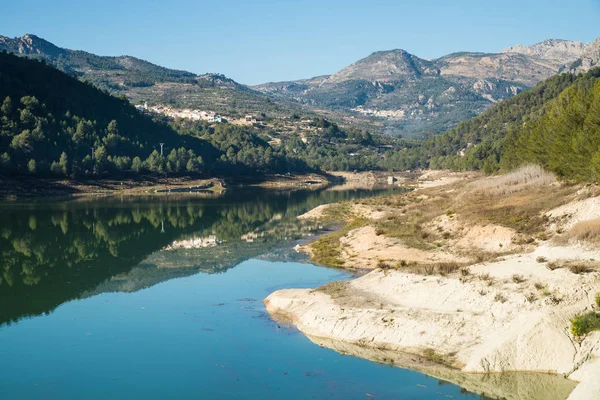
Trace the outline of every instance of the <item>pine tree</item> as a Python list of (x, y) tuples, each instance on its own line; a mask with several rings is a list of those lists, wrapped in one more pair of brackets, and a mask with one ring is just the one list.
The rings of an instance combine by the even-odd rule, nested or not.
[(12, 111), (12, 101), (10, 97), (8, 95), (4, 100), (1, 107), (0, 106), (0, 111), (4, 116), (8, 116), (11, 115)]
[(36, 161), (34, 159), (30, 159), (27, 165), (28, 170), (30, 174), (35, 175), (37, 171)]
[(60, 170), (63, 175), (67, 176), (69, 172), (69, 168), (68, 159), (66, 152), (62, 152), (59, 161)]

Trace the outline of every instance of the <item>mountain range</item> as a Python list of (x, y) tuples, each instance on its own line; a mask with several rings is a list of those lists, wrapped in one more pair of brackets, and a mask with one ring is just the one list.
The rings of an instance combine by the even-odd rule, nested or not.
[(495, 53), (458, 52), (432, 60), (423, 59), (402, 50), (378, 51), (346, 67), (334, 74), (296, 81), (270, 83), (254, 86), (256, 90), (281, 98), (291, 99), (300, 103), (334, 112), (348, 120), (358, 117), (368, 117), (372, 123), (378, 123), (390, 133), (417, 136), (431, 132), (435, 133), (447, 130), (458, 123), (482, 112), (493, 104), (534, 86), (539, 82), (563, 71), (584, 72), (599, 64), (600, 56), (600, 39), (590, 44), (565, 40), (551, 39), (529, 46), (517, 45)]
[(80, 50), (73, 50), (61, 48), (35, 35), (27, 34), (21, 37), (11, 38), (0, 36), (0, 51), (6, 51), (31, 58), (44, 60), (65, 73), (76, 76), (93, 84), (97, 87), (116, 95), (125, 95), (132, 103), (166, 104), (178, 107), (188, 107), (209, 110), (229, 114), (251, 112), (258, 110), (277, 112), (280, 108), (265, 95), (220, 74), (213, 73), (197, 74), (190, 72), (165, 68), (132, 56), (100, 56)]
[(77, 76), (113, 94), (124, 95), (135, 103), (162, 104), (208, 110), (234, 115), (259, 112), (271, 114), (288, 115), (306, 110), (317, 111), (332, 119), (361, 127), (407, 137), (421, 137), (443, 132), (470, 118), (479, 114), (494, 104), (515, 95), (560, 72), (584, 72), (600, 64), (600, 39), (590, 44), (566, 40), (550, 39), (530, 46), (516, 45), (495, 53), (457, 52), (432, 60), (424, 59), (400, 49), (376, 52), (332, 74), (294, 81), (267, 83), (250, 87), (239, 83), (221, 74), (201, 74), (165, 68), (131, 56), (112, 57), (95, 55), (84, 51), (64, 49), (34, 35), (28, 34), (17, 38), (0, 37), (0, 49), (36, 59), (42, 59), (63, 71)]

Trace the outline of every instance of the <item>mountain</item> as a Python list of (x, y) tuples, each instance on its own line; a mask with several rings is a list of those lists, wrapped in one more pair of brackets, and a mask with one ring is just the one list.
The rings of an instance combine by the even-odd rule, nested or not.
[(245, 176), (260, 177), (267, 173), (282, 173), (311, 170), (292, 154), (288, 155), (284, 146), (271, 146), (258, 128), (228, 124), (209, 125), (198, 121), (170, 121), (163, 117), (154, 117), (140, 112), (125, 99), (114, 97), (90, 84), (65, 74), (42, 60), (38, 61), (8, 53), (0, 53), (0, 175), (24, 175), (46, 177), (137, 177), (144, 175), (190, 176), (202, 173), (223, 176)]
[(542, 59), (556, 61), (565, 65), (581, 57), (588, 44), (581, 42), (556, 39), (548, 39), (530, 46), (526, 46), (519, 44), (502, 50), (502, 53), (517, 53), (537, 57)]
[(523, 164), (532, 163), (538, 164), (566, 179), (587, 180), (600, 178), (600, 154), (597, 150), (600, 146), (600, 66), (583, 74), (559, 74), (541, 82), (533, 88), (495, 105), (480, 115), (464, 122), (441, 135), (426, 140), (406, 158), (414, 161), (412, 165), (398, 165), (398, 169), (414, 168), (451, 169), (471, 169), (495, 172), (500, 169), (509, 170)]
[(562, 40), (549, 40), (530, 46), (517, 45), (498, 53), (483, 53), (463, 52), (450, 54), (433, 60), (422, 59), (403, 50), (378, 51), (344, 68), (335, 74), (297, 81), (268, 83), (252, 87), (275, 98), (292, 100), (337, 115), (349, 122), (378, 125), (388, 133), (417, 137), (450, 129), (460, 122), (479, 114), (495, 103), (511, 97), (568, 68), (572, 63), (581, 58), (592, 45)]
[(585, 48), (580, 58), (572, 64), (571, 69), (575, 72), (585, 72), (600, 65), (600, 39), (597, 39), (592, 43)]
[(21, 37), (11, 38), (0, 36), (0, 51), (6, 51), (30, 58), (41, 59), (70, 75), (75, 75), (84, 80), (92, 83), (96, 86), (113, 94), (127, 96), (132, 103), (166, 104), (178, 107), (187, 107), (213, 111), (228, 114), (242, 114), (248, 112), (281, 111), (282, 107), (275, 104), (266, 96), (234, 81), (221, 74), (206, 74), (198, 75), (191, 72), (165, 68), (131, 56), (99, 56), (88, 52), (61, 48), (43, 39), (31, 34), (27, 34)]

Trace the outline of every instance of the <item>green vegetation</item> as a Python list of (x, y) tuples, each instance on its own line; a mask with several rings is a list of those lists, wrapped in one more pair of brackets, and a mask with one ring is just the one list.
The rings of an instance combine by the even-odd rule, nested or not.
[[(46, 64), (0, 52), (0, 171), (4, 173), (33, 175), (45, 177), (116, 176), (147, 174), (192, 175), (201, 173), (222, 174), (244, 173), (257, 175), (267, 172), (289, 172), (310, 170), (304, 162), (293, 156), (287, 157), (284, 149), (274, 149), (251, 128), (220, 125), (215, 127), (201, 126), (201, 131), (191, 131), (182, 125), (142, 115), (124, 99), (111, 96), (89, 85), (66, 75)], [(164, 157), (160, 152), (160, 143), (164, 143)]]
[(582, 75), (564, 74), (557, 75), (514, 97), (503, 101), (476, 117), (461, 123), (455, 128), (443, 134), (424, 141), (422, 145), (409, 151), (403, 149), (403, 157), (396, 157), (393, 169), (399, 170), (418, 167), (437, 169), (481, 170), (487, 173), (496, 172), (501, 169), (506, 171), (525, 164), (538, 164), (562, 178), (583, 181), (597, 180), (600, 160), (597, 150), (600, 137), (599, 97), (600, 87), (597, 82), (600, 75), (600, 68), (596, 68)]
[[(1, 172), (45, 176), (72, 176), (116, 174), (137, 174), (143, 172), (170, 172), (174, 174), (193, 174), (203, 172), (205, 159), (213, 159), (218, 153), (209, 143), (190, 137), (182, 136), (164, 124), (158, 123), (140, 114), (125, 100), (110, 96), (91, 86), (66, 75), (45, 64), (0, 52), (0, 168)], [(159, 143), (167, 144), (169, 153), (163, 159), (158, 152)]]
[(449, 367), (453, 366), (455, 362), (455, 356), (450, 354), (446, 355), (438, 353), (433, 349), (429, 348), (423, 352), (423, 357), (427, 360), (431, 362)]
[(341, 258), (342, 250), (340, 239), (352, 230), (357, 229), (365, 225), (366, 221), (361, 218), (357, 218), (343, 227), (330, 234), (321, 237), (316, 241), (312, 243), (310, 247), (312, 254), (311, 261), (323, 265), (334, 267), (340, 267), (344, 266), (345, 261)]
[(597, 294), (596, 295), (595, 299), (596, 307), (599, 308), (600, 308), (600, 293), (599, 293)]
[(584, 336), (593, 331), (600, 330), (600, 314), (595, 312), (590, 311), (584, 314), (579, 315), (575, 317), (571, 320), (571, 330), (572, 334), (576, 337), (580, 337)]

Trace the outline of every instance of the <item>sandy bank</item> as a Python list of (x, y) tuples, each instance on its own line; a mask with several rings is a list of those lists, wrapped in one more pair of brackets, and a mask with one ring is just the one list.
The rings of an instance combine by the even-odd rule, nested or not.
[[(470, 266), (470, 276), (425, 276), (395, 271), (376, 270), (360, 278), (316, 290), (306, 289), (279, 290), (264, 300), (268, 311), (291, 321), (306, 335), (354, 345), (365, 349), (409, 353), (431, 358), (466, 373), (529, 371), (559, 374), (585, 383), (583, 396), (590, 396), (590, 390), (595, 390), (594, 397), (571, 397), (576, 398), (600, 398), (596, 379), (589, 380), (599, 371), (600, 333), (594, 333), (579, 343), (569, 334), (569, 320), (574, 315), (590, 309), (600, 284), (600, 274), (596, 272), (579, 275), (564, 269), (549, 270), (534, 258), (552, 253), (541, 250), (535, 253), (511, 256), (500, 262)], [(434, 375), (457, 383), (480, 378), (457, 378), (455, 373), (448, 375)], [(558, 397), (530, 397), (519, 394), (501, 393), (505, 398), (562, 398)], [(477, 392), (494, 393), (489, 388), (481, 387), (474, 383)], [(517, 283), (511, 277), (517, 273), (523, 275), (523, 282)], [(577, 249), (562, 249), (573, 253)]]
[[(294, 289), (277, 291), (265, 299), (267, 310), (276, 317), (289, 320), (314, 341), (339, 351), (420, 371), (458, 384), (474, 392), (483, 392), (493, 397), (513, 399), (600, 399), (600, 331), (581, 338), (572, 337), (570, 326), (573, 316), (595, 309), (594, 298), (600, 291), (599, 248), (581, 241), (581, 223), (599, 218), (600, 200), (588, 189), (561, 185), (545, 173), (528, 170), (509, 176), (482, 178), (462, 174), (450, 175), (437, 171), (426, 176), (417, 191), (403, 195), (372, 199), (343, 206), (350, 227), (306, 247), (312, 256), (339, 261), (346, 268), (372, 268), (373, 272), (352, 281), (333, 283), (317, 289)], [(336, 205), (308, 212), (305, 218), (319, 219)], [(590, 239), (597, 230), (593, 222), (584, 236)], [(548, 374), (544, 378), (522, 372)], [(572, 392), (574, 382), (581, 382)]]

